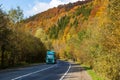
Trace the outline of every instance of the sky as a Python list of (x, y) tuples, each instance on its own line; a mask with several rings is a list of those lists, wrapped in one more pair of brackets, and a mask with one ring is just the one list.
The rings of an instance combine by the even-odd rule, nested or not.
[(5, 11), (7, 12), (8, 11), (12, 8), (16, 8), (18, 5), (23, 11), (25, 19), (26, 18), (28, 17), (36, 14), (44, 11), (50, 8), (57, 7), (58, 5), (70, 3), (71, 2), (72, 3), (77, 1), (79, 0), (0, 0), (0, 5), (2, 5), (1, 8)]

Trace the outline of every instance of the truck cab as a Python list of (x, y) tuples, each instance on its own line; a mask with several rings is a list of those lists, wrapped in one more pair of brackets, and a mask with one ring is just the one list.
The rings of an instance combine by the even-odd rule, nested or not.
[(56, 59), (55, 52), (53, 51), (48, 50), (46, 56), (46, 63), (49, 64), (55, 64), (56, 63)]

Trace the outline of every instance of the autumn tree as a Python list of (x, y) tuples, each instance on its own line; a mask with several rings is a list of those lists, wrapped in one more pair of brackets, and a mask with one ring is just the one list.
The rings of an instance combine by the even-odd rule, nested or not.
[(44, 43), (47, 48), (48, 49), (52, 49), (52, 45), (51, 38), (50, 40), (48, 36), (42, 28), (40, 28), (36, 31), (35, 36), (35, 37), (39, 38), (41, 42), (42, 41)]
[(120, 78), (120, 74), (119, 71), (120, 73), (120, 68), (118, 68), (120, 65), (120, 53), (119, 55), (120, 51), (120, 45), (119, 47), (120, 43), (120, 25), (119, 27), (120, 23), (120, 18), (119, 14), (120, 16), (119, 10), (120, 12), (120, 3), (119, 5), (120, 1), (118, 0), (109, 0), (108, 13), (108, 21), (107, 23), (104, 27), (104, 29), (105, 33), (103, 34), (104, 38), (104, 43), (103, 43), (105, 54), (106, 52), (106, 62), (109, 64), (106, 64), (106, 67), (108, 68), (104, 69), (108, 71), (105, 72), (108, 79), (114, 80), (118, 80)]

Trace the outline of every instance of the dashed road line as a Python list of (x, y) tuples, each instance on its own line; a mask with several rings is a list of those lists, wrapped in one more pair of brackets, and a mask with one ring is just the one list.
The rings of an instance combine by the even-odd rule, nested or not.
[(57, 65), (53, 65), (53, 66), (39, 70), (34, 72), (23, 75), (12, 79), (10, 80), (16, 80), (27, 76), (41, 72), (54, 67)]

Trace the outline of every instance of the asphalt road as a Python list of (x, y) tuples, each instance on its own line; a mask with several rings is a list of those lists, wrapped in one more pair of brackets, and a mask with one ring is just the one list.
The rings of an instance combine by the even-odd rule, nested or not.
[(0, 80), (62, 80), (69, 70), (70, 68), (70, 64), (67, 62), (61, 61), (57, 61), (57, 64), (42, 64), (34, 66), (24, 68), (14, 69), (2, 71), (0, 71)]

